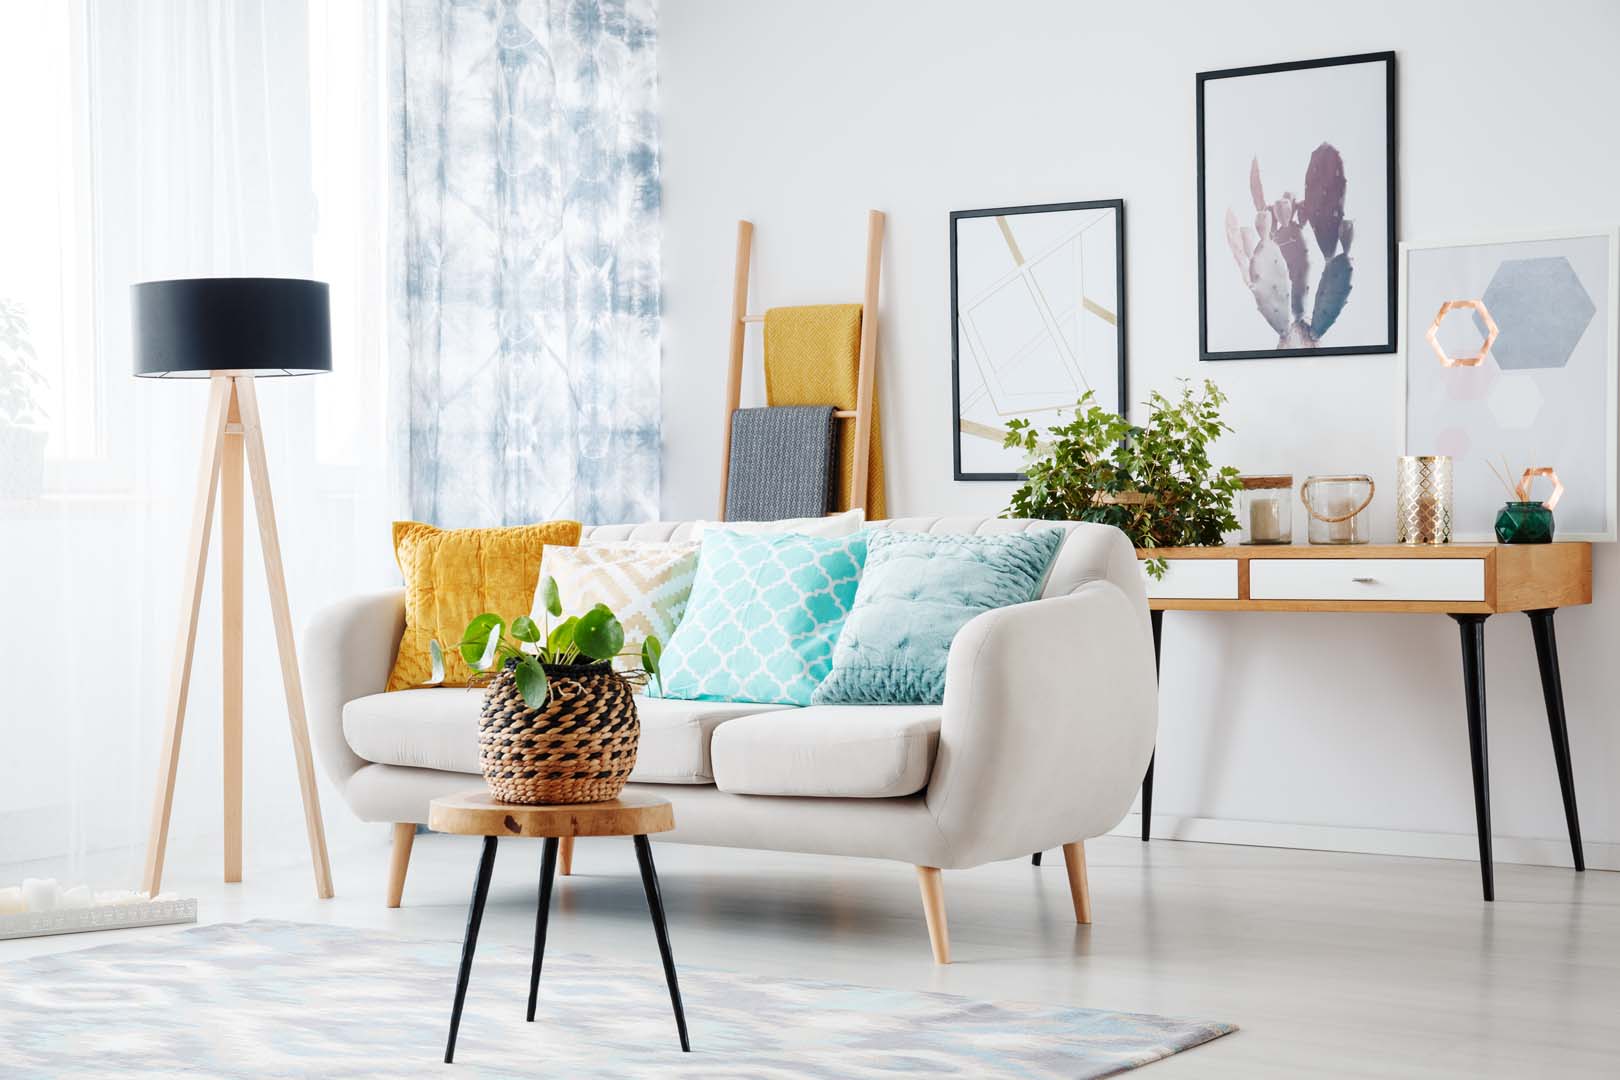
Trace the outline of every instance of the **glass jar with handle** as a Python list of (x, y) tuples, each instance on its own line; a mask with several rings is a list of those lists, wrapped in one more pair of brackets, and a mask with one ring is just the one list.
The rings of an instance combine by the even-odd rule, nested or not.
[(1375, 491), (1374, 481), (1367, 475), (1310, 476), (1300, 487), (1300, 497), (1309, 514), (1308, 537), (1311, 544), (1365, 544), (1369, 539), (1364, 512), (1372, 501)]

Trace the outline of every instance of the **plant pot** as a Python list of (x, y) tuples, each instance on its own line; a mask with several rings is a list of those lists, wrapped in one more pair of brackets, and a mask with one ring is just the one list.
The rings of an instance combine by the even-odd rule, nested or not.
[(45, 450), (49, 432), (41, 428), (0, 423), (0, 499), (37, 499), (44, 493)]
[(1553, 537), (1555, 524), (1552, 510), (1543, 503), (1535, 501), (1509, 501), (1499, 512), (1495, 520), (1494, 530), (1499, 542), (1506, 544), (1551, 543)]
[(519, 694), (512, 671), (503, 670), (488, 684), (479, 723), (480, 764), (489, 789), (501, 801), (528, 805), (597, 802), (617, 798), (635, 765), (639, 740), (639, 722), (631, 685), (606, 662), (586, 665), (544, 665), (551, 692), (541, 708), (530, 708)]

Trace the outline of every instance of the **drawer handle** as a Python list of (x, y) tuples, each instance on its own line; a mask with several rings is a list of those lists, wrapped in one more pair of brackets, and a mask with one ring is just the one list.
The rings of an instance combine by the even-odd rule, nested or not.
[(1358, 576), (1351, 579), (1354, 582), (1360, 584), (1377, 584), (1377, 578), (1362, 576)]

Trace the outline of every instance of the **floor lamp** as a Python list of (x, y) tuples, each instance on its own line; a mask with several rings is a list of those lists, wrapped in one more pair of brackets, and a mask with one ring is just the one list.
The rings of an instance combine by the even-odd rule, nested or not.
[(328, 286), (318, 281), (270, 278), (199, 278), (138, 283), (132, 289), (135, 375), (156, 378), (207, 378), (210, 386), (192, 525), (186, 550), (181, 619), (165, 715), (166, 723), (144, 873), (144, 889), (154, 896), (160, 891), (215, 505), (218, 499), (221, 548), (224, 881), (239, 882), (242, 876), (243, 554), (243, 464), (251, 481), (317, 895), (329, 899), (333, 892), (255, 387), (256, 377), (310, 374), (332, 370)]

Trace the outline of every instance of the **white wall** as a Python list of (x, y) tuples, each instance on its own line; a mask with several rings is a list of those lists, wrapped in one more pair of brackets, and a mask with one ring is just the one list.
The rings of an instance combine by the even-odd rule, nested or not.
[[(1184, 377), (1213, 377), (1233, 398), (1221, 456), (1246, 471), (1369, 472), (1394, 492), (1396, 356), (1197, 363), (1193, 92), (1195, 71), (1393, 48), (1399, 53), (1401, 237), (1440, 240), (1620, 220), (1620, 134), (1610, 114), (1620, 95), (1620, 7), (1599, 2), (1299, 3), (876, 3), (860, 0), (664, 0), (661, 27), (665, 236), (664, 516), (684, 519), (714, 512), (735, 219), (756, 222), (753, 306), (858, 300), (865, 209), (887, 210), (879, 374), (892, 514), (1000, 510), (1011, 485), (952, 482), (947, 213), (954, 209), (1111, 197), (1126, 199), (1132, 399)], [(1185, 835), (1471, 856), (1473, 824), (1456, 629), (1445, 617), (1175, 614), (1168, 616), (1156, 811)], [(1562, 818), (1526, 619), (1504, 615), (1488, 624), (1493, 797), (1500, 858), (1563, 862)], [(1591, 862), (1620, 867), (1620, 802), (1609, 792), (1620, 762), (1615, 726), (1620, 555), (1610, 546), (1597, 552), (1597, 604), (1558, 617), (1578, 783)], [(1382, 494), (1373, 509), (1385, 540), (1393, 533), (1392, 499)]]

